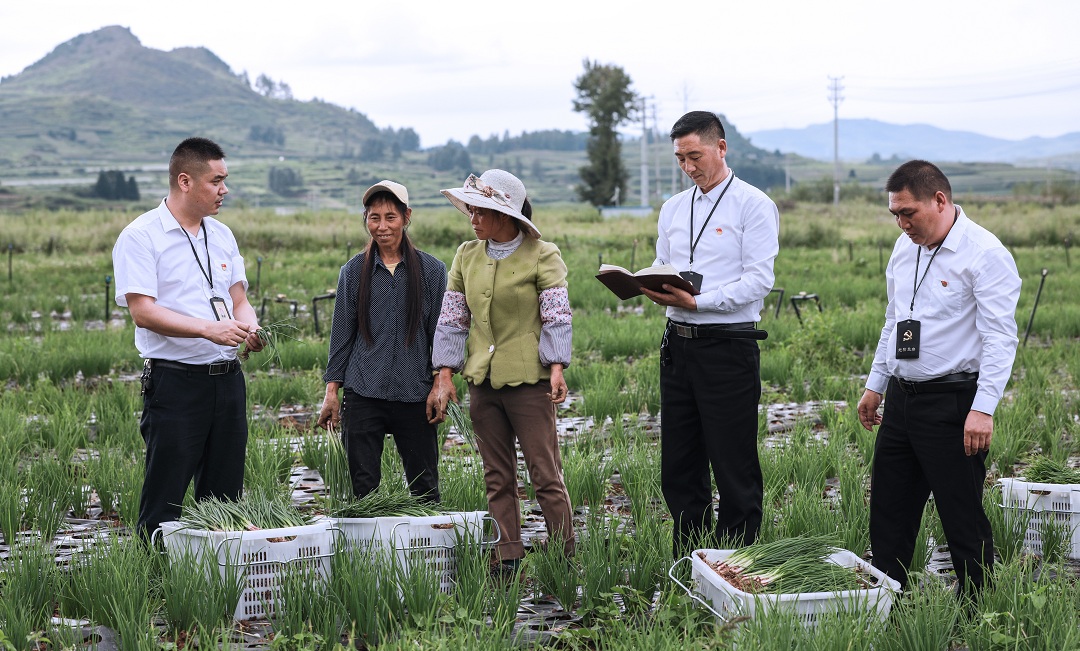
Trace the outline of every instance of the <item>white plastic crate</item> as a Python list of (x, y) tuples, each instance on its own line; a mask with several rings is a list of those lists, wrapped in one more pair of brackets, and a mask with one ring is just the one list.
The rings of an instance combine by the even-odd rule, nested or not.
[(483, 521), (486, 511), (458, 512), (435, 516), (408, 518), (406, 522), (394, 526), (395, 541), (400, 540), (403, 546), (398, 549), (399, 558), (403, 561), (407, 573), (414, 564), (422, 563), (430, 567), (439, 578), (439, 585), (442, 592), (449, 594), (453, 589), (457, 565), (457, 544), (480, 545), (483, 541)]
[(223, 577), (227, 576), (227, 566), (236, 566), (243, 589), (233, 616), (235, 620), (267, 619), (273, 616), (280, 602), (280, 588), (284, 571), (290, 566), (313, 570), (325, 580), (330, 574), (329, 558), (333, 553), (333, 533), (327, 520), (306, 526), (238, 532), (226, 532), (191, 529), (176, 520), (160, 524), (167, 553), (190, 553), (200, 558), (210, 553), (217, 562)]
[(458, 542), (477, 546), (483, 542), (483, 522), (486, 516), (486, 511), (456, 512), (433, 516), (417, 517), (351, 518), (332, 518), (333, 526), (341, 531), (346, 543), (358, 549), (379, 549), (394, 554), (406, 575), (414, 563), (425, 563), (439, 578), (440, 590), (447, 594), (452, 591), (456, 574)]
[(382, 549), (390, 549), (402, 546), (400, 542), (392, 542), (391, 538), (394, 534), (395, 525), (404, 522), (407, 518), (393, 517), (384, 517), (380, 518), (328, 518), (329, 525), (339, 530), (346, 545), (359, 550)]
[[(694, 591), (711, 604), (712, 611), (726, 621), (737, 616), (753, 617), (772, 608), (779, 608), (795, 613), (805, 626), (814, 627), (821, 615), (856, 608), (864, 608), (875, 612), (882, 622), (890, 611), (895, 593), (900, 591), (900, 584), (850, 551), (839, 550), (828, 557), (828, 561), (847, 568), (857, 568), (874, 582), (875, 587), (849, 591), (780, 594), (753, 594), (738, 590), (708, 565), (727, 558), (736, 550), (706, 550), (695, 550), (691, 555)], [(706, 555), (704, 561), (698, 554)]]
[(1024, 538), (1025, 546), (1033, 552), (1040, 555), (1043, 551), (1043, 532), (1046, 527), (1053, 526), (1062, 529), (1071, 541), (1068, 557), (1072, 559), (1080, 559), (1080, 484), (1050, 484), (1030, 482), (1015, 478), (1005, 478), (998, 480), (1002, 487), (1002, 504), (1007, 519), (1025, 518), (1027, 524)]

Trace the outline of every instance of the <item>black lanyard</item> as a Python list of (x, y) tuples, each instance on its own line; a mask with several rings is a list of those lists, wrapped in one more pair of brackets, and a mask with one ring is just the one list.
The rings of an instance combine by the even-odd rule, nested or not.
[[(692, 268), (694, 257), (694, 252), (698, 243), (712, 216), (734, 179), (734, 172), (729, 172), (729, 179), (713, 206), (696, 238), (692, 241), (689, 259), (689, 267)], [(695, 186), (691, 199), (690, 222), (690, 230), (691, 236), (693, 236), (694, 224), (694, 205), (696, 197), (697, 186)]]
[(917, 254), (916, 267), (913, 282), (913, 295), (909, 309), (909, 312), (913, 314), (915, 296), (926, 277), (934, 259), (942, 247), (943, 242), (937, 246), (934, 251), (923, 274), (921, 279), (918, 278), (918, 269), (921, 257), (921, 245), (917, 249)]
[(207, 269), (204, 270), (196, 251), (190, 236), (186, 230), (186, 228), (181, 227), (187, 238), (200, 270), (208, 282), (211, 290), (213, 290), (213, 285), (212, 274), (207, 272), (212, 270), (208, 246), (208, 231), (205, 231), (201, 222), (200, 223), (200, 229), (204, 229), (204, 243), (206, 248), (207, 262)]
[[(916, 267), (913, 280), (913, 295), (909, 309), (909, 313), (913, 314), (915, 298), (919, 289), (926, 277), (934, 259), (943, 246), (944, 240), (935, 248), (921, 279), (918, 278), (918, 272), (921, 256), (921, 245), (917, 249)], [(957, 208), (957, 212), (954, 216), (953, 224), (955, 225), (959, 212)]]

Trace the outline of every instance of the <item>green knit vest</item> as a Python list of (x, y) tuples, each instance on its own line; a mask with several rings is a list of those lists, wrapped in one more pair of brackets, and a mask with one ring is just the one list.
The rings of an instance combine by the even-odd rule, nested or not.
[[(533, 384), (550, 378), (550, 371), (541, 364), (539, 356), (539, 340), (541, 328), (539, 305), (539, 292), (552, 286), (564, 286), (566, 271), (555, 245), (526, 237), (515, 252), (503, 260), (494, 260), (487, 256), (484, 240), (468, 241), (459, 248), (451, 269), (448, 290), (464, 292), (471, 317), (466, 360), (462, 375), (469, 383), (478, 384), (487, 378), (495, 389), (508, 385)], [(546, 253), (548, 258), (553, 251), (559, 268), (540, 269), (541, 256)]]

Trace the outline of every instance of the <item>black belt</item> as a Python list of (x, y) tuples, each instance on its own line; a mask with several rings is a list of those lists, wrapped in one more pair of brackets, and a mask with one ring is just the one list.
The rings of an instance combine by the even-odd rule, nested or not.
[(688, 338), (699, 338), (758, 339), (762, 340), (767, 338), (768, 332), (756, 329), (753, 322), (722, 324), (684, 324), (669, 320), (668, 324), (672, 332), (681, 337)]
[(200, 365), (190, 364), (168, 360), (152, 359), (151, 364), (152, 367), (186, 371), (201, 375), (208, 375), (213, 376), (233, 373), (239, 370), (241, 366), (240, 361), (235, 359), (226, 361), (217, 362), (205, 365)]
[(978, 372), (959, 372), (924, 381), (911, 381), (895, 376), (893, 378), (904, 392), (910, 394), (953, 392), (971, 389), (976, 385), (979, 376)]

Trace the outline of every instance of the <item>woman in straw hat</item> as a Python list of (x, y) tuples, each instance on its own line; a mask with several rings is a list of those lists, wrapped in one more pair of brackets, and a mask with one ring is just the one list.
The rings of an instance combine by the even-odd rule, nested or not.
[[(341, 437), (346, 450), (354, 495), (362, 497), (378, 487), (381, 479), (381, 459), (386, 432), (392, 432), (412, 494), (431, 501), (439, 502), (437, 427), (426, 416), (426, 400), (432, 386), (431, 348), (443, 292), (446, 286), (446, 267), (440, 260), (415, 248), (407, 233), (412, 214), (406, 187), (388, 180), (371, 186), (363, 196), (365, 223), (371, 237), (366, 248), (341, 267), (331, 331), (327, 369), (324, 376), (326, 391), (318, 423), (323, 428), (342, 424)], [(344, 387), (343, 400), (337, 394)]]
[(434, 342), (433, 365), (439, 370), (426, 405), (431, 422), (443, 421), (448, 400), (458, 400), (451, 376), (460, 370), (469, 387), (470, 413), (483, 462), (489, 510), (502, 532), (494, 553), (501, 571), (515, 572), (524, 555), (517, 488), (517, 461), (515, 438), (520, 445), (546, 524), (550, 544), (561, 544), (568, 555), (574, 552), (574, 536), (571, 504), (565, 486), (555, 424), (556, 405), (566, 400), (567, 388), (562, 372), (571, 359), (571, 318), (566, 283), (567, 270), (556, 245), (540, 240), (540, 233), (531, 220), (531, 207), (521, 180), (504, 170), (492, 169), (478, 177), (470, 175), (462, 187), (441, 191), (458, 209), (469, 216), (477, 239), (460, 245), (453, 260)]

